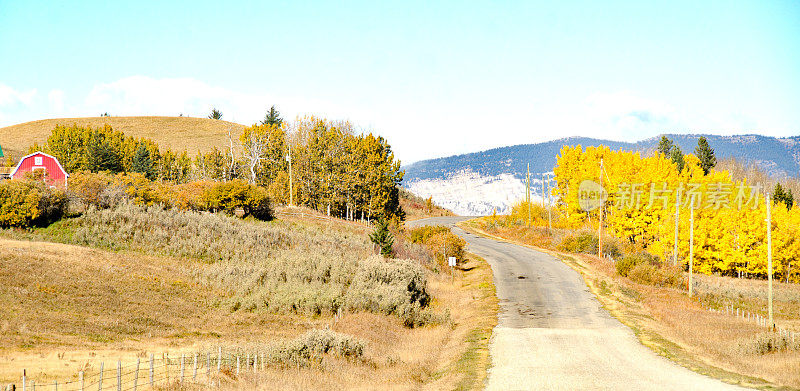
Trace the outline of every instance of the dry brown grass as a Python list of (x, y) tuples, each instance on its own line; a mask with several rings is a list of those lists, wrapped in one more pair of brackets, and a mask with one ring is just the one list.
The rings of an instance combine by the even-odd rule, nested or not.
[[(742, 347), (764, 340), (766, 329), (732, 316), (708, 311), (706, 307), (719, 308), (725, 305), (733, 305), (748, 311), (766, 315), (766, 281), (745, 280), (713, 276), (696, 276), (698, 297), (689, 298), (685, 288), (679, 289), (640, 284), (618, 275), (613, 262), (586, 254), (570, 254), (544, 249), (560, 258), (582, 274), (588, 285), (612, 314), (634, 330), (642, 342), (658, 353), (696, 371), (733, 383), (756, 387), (800, 388), (800, 351), (791, 349), (764, 354), (758, 354)], [(795, 284), (775, 283), (776, 323), (785, 329), (800, 331), (800, 288)], [(477, 232), (499, 237), (543, 250), (534, 239), (539, 236), (526, 234), (516, 230), (498, 229), (471, 222), (463, 226)]]
[[(434, 299), (430, 306), (434, 312), (450, 312), (450, 321), (444, 324), (408, 329), (397, 317), (364, 312), (346, 313), (336, 321), (330, 316), (283, 315), (261, 311), (234, 311), (214, 304), (231, 293), (215, 288), (186, 264), (187, 260), (166, 256), (155, 256), (127, 250), (118, 253), (64, 244), (23, 241), (0, 238), (0, 341), (0, 383), (19, 382), (21, 370), (26, 367), (29, 378), (38, 382), (75, 379), (78, 371), (88, 365), (96, 371), (99, 361), (105, 361), (107, 368), (118, 359), (131, 362), (150, 353), (169, 352), (172, 358), (185, 351), (272, 344), (283, 339), (294, 338), (309, 330), (327, 328), (366, 341), (363, 359), (354, 361), (327, 355), (315, 366), (295, 368), (270, 367), (262, 374), (243, 376), (238, 382), (227, 384), (230, 388), (293, 389), (421, 389), (479, 389), (488, 364), (488, 340), (496, 320), (497, 305), (488, 264), (472, 257), (451, 281), (451, 275), (430, 273), (427, 286)], [(292, 226), (331, 223), (294, 220)], [(354, 233), (362, 228), (345, 226), (334, 228)]]
[(42, 145), (57, 125), (76, 125), (86, 127), (101, 127), (107, 124), (129, 136), (149, 138), (158, 143), (161, 148), (170, 148), (174, 151), (187, 151), (192, 158), (198, 151), (206, 152), (215, 146), (222, 148), (228, 145), (228, 129), (231, 127), (233, 136), (237, 139), (244, 125), (220, 120), (214, 120), (205, 118), (148, 116), (134, 117), (113, 117), (106, 117), (64, 118), (39, 120), (0, 128), (0, 143), (6, 156), (10, 156), (17, 159), (24, 155), (28, 148), (35, 143)]
[(434, 204), (433, 204), (431, 209), (427, 209), (426, 200), (416, 195), (405, 189), (400, 189), (400, 204), (406, 215), (406, 221), (412, 221), (430, 217), (449, 216), (453, 216), (456, 214), (451, 211)]

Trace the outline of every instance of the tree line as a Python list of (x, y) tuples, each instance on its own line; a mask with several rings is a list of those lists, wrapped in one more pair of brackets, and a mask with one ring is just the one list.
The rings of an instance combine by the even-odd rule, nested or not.
[(215, 146), (207, 153), (198, 153), (192, 160), (185, 152), (175, 153), (169, 149), (163, 150), (152, 140), (127, 136), (107, 125), (101, 128), (89, 128), (59, 125), (54, 129), (43, 146), (32, 145), (31, 152), (39, 150), (57, 157), (67, 172), (86, 171), (90, 172), (141, 173), (149, 180), (173, 182), (177, 184), (203, 180), (222, 181), (240, 179), (265, 188), (273, 201), (304, 206), (338, 217), (352, 219), (403, 219), (404, 215), (399, 200), (399, 186), (404, 174), (387, 140), (372, 134), (358, 134), (352, 123), (345, 121), (333, 121), (314, 116), (306, 116), (293, 121), (285, 121), (273, 106), (263, 120), (244, 129), (237, 138), (230, 132), (227, 145)]
[[(662, 148), (653, 156), (643, 157), (637, 152), (612, 151), (607, 147), (564, 147), (559, 154), (554, 172), (558, 185), (554, 192), (559, 198), (560, 214), (565, 217), (563, 224), (568, 227), (597, 226), (600, 212), (609, 233), (670, 263), (673, 258), (676, 206), (679, 226), (678, 258), (684, 267), (688, 266), (689, 243), (689, 206), (694, 205), (694, 270), (703, 273), (766, 278), (767, 240), (765, 193), (772, 193), (772, 244), (775, 275), (787, 281), (800, 281), (800, 209), (793, 207), (793, 199), (779, 184), (773, 189), (768, 183), (760, 184), (746, 178), (737, 179), (727, 170), (717, 169), (713, 149), (701, 141), (695, 154), (682, 155), (676, 162), (674, 148)], [(604, 206), (588, 212), (581, 208), (578, 190), (582, 180), (601, 181), (610, 194)], [(695, 187), (704, 193), (697, 195), (698, 205), (694, 203), (689, 193)], [(641, 204), (636, 207), (625, 207), (623, 195), (630, 201)], [(601, 158), (606, 169), (601, 179), (599, 170)], [(736, 197), (743, 197), (747, 202), (740, 209)], [(676, 202), (676, 192), (680, 189), (681, 205)], [(631, 184), (639, 184), (638, 193), (632, 190)], [(741, 195), (738, 189), (746, 189)]]

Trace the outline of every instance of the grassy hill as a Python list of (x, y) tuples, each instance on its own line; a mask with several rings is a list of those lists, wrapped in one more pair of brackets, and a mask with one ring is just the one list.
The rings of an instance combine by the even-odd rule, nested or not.
[(163, 148), (170, 148), (174, 151), (186, 151), (192, 156), (198, 152), (205, 152), (210, 150), (213, 146), (224, 147), (228, 145), (228, 130), (231, 129), (234, 137), (238, 137), (239, 132), (243, 129), (244, 125), (226, 121), (203, 118), (146, 116), (134, 117), (113, 117), (62, 118), (39, 120), (0, 128), (0, 142), (6, 157), (10, 156), (15, 159), (23, 156), (30, 146), (35, 143), (43, 144), (51, 133), (52, 129), (58, 125), (75, 125), (87, 127), (101, 127), (106, 124), (131, 136), (148, 138), (154, 140)]

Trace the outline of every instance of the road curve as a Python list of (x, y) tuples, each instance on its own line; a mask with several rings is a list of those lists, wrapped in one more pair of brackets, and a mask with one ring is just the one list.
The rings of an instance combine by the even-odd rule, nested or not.
[(444, 225), (453, 227), (453, 232), (467, 240), (469, 251), (486, 259), (492, 268), (500, 305), (499, 322), (493, 332), (490, 348), (492, 364), (487, 382), (487, 390), (740, 390), (744, 389), (696, 373), (673, 363), (640, 344), (634, 333), (603, 309), (577, 272), (550, 255), (525, 247), (473, 235), (453, 226), (456, 222), (470, 219), (466, 217), (439, 217), (408, 222), (407, 226)]

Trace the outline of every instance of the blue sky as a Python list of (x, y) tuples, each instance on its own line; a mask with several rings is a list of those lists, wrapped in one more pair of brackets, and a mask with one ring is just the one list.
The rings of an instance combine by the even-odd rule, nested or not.
[(776, 136), (800, 135), (800, 1), (781, 1), (559, 2), (371, 2), (170, 2), (49, 2), (0, 0), (0, 126), (44, 118), (110, 115), (207, 115), (213, 105), (221, 110), (226, 119), (248, 124), (260, 119), (268, 107), (275, 103), (287, 118), (310, 113), (349, 121), (388, 138), (402, 162), (577, 135), (633, 141), (663, 133), (757, 133)]

